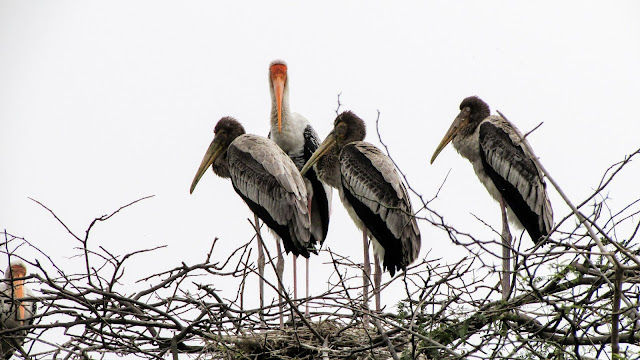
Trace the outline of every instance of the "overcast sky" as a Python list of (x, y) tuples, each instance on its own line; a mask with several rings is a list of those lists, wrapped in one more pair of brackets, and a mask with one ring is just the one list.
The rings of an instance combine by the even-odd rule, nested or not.
[[(640, 2), (473, 2), (284, 2), (134, 1), (92, 2), (71, 1), (53, 2), (1, 1), (0, 10), (0, 228), (31, 241), (62, 266), (77, 270), (76, 243), (48, 212), (27, 198), (32, 197), (52, 209), (72, 230), (82, 236), (91, 220), (143, 196), (156, 195), (96, 226), (91, 242), (118, 254), (163, 245), (153, 256), (141, 255), (139, 266), (130, 265), (131, 280), (179, 265), (203, 261), (214, 237), (220, 237), (218, 260), (253, 234), (246, 219), (253, 216), (228, 182), (207, 171), (192, 196), (188, 189), (212, 136), (213, 125), (224, 115), (239, 118), (249, 133), (268, 134), (270, 103), (267, 75), (268, 63), (279, 58), (288, 61), (291, 108), (308, 118), (323, 139), (331, 129), (339, 95), (343, 110), (352, 110), (367, 122), (370, 143), (378, 144), (374, 123), (379, 109), (381, 136), (414, 189), (430, 199), (451, 172), (432, 208), (458, 229), (489, 239), (495, 236), (471, 215), (475, 214), (500, 229), (500, 209), (477, 180), (469, 163), (449, 145), (431, 166), (428, 160), (455, 117), (462, 98), (476, 94), (503, 113), (525, 133), (544, 121), (529, 139), (541, 161), (576, 203), (589, 196), (607, 167), (640, 147), (637, 103), (640, 98)], [(361, 261), (361, 237), (335, 195), (327, 247)], [(444, 233), (421, 220), (422, 256), (453, 262), (469, 253), (453, 245)], [(633, 167), (611, 194), (614, 206), (626, 205), (625, 200), (640, 198), (638, 165)], [(324, 279), (332, 269), (324, 255), (315, 263), (315, 291), (325, 290)], [(549, 193), (558, 220), (569, 212), (551, 187)], [(20, 255), (42, 257), (25, 246)], [(134, 292), (137, 285), (125, 282), (123, 291)], [(271, 235), (266, 235), (268, 246), (275, 248)], [(385, 301), (397, 302), (390, 293)]]

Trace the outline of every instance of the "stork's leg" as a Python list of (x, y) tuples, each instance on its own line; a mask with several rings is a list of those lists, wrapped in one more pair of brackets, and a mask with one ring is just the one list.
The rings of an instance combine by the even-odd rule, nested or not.
[(508, 223), (505, 200), (501, 196), (500, 202), (502, 217), (503, 226), (502, 231), (502, 265), (503, 267), (501, 283), (502, 283), (502, 296), (503, 300), (508, 300), (510, 289), (511, 267), (511, 248), (512, 238), (509, 230)]
[[(305, 283), (305, 294), (307, 301), (306, 299), (305, 306), (305, 315), (308, 319), (309, 317), (309, 258), (306, 258), (305, 261), (306, 272)], [(312, 211), (312, 197), (311, 194), (308, 198), (307, 207), (308, 205), (308, 212), (309, 220), (311, 223)]]
[(278, 285), (279, 313), (280, 329), (284, 329), (283, 309), (283, 305), (282, 295), (284, 291), (283, 283), (282, 283), (284, 268), (284, 260), (280, 243), (280, 239), (276, 239), (278, 257), (276, 265), (276, 268), (278, 280)]
[(368, 311), (369, 295), (369, 284), (371, 276), (371, 269), (369, 255), (369, 244), (368, 240), (367, 231), (365, 227), (363, 230), (363, 246), (364, 250), (363, 273), (363, 309), (365, 313), (363, 317), (363, 324), (365, 328), (368, 328), (369, 322), (369, 317), (367, 313)]
[(305, 297), (306, 295), (305, 310), (305, 315), (308, 319), (309, 317), (309, 258), (305, 258), (306, 274), (306, 286), (306, 290)]
[(375, 300), (376, 312), (381, 312), (381, 285), (382, 271), (380, 263), (378, 257), (374, 255), (374, 262), (375, 266), (374, 273), (374, 292)]
[(294, 300), (297, 300), (298, 299), (297, 292), (297, 257), (294, 255), (292, 255), (293, 259), (293, 296)]
[(259, 221), (258, 216), (254, 214), (255, 225), (256, 227), (256, 232), (258, 243), (258, 261), (259, 287), (259, 294), (260, 318), (263, 323), (264, 321), (264, 272), (265, 262), (263, 244), (260, 229)]

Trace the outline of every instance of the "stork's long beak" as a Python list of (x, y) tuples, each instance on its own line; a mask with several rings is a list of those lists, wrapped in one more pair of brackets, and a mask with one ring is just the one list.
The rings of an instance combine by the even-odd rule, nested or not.
[(213, 163), (224, 151), (225, 149), (220, 141), (216, 141), (216, 138), (214, 138), (209, 147), (192, 182), (190, 189), (190, 194), (192, 194), (197, 184), (203, 175), (206, 171)]
[(455, 136), (468, 122), (469, 115), (469, 111), (465, 107), (455, 119), (435, 151), (431, 159), (430, 163), (432, 164), (436, 158), (440, 153), (446, 146)]
[(282, 113), (282, 101), (284, 90), (284, 77), (276, 76), (273, 80), (273, 84), (274, 90), (276, 97), (277, 108), (278, 126), (278, 132), (281, 133)]
[(301, 175), (304, 176), (307, 171), (323, 156), (335, 146), (336, 146), (336, 138), (333, 131), (331, 131), (323, 142), (316, 150), (300, 171)]
[[(18, 280), (13, 280), (14, 294), (14, 299), (20, 299), (24, 298), (24, 279)], [(22, 278), (26, 276), (26, 270), (22, 266), (16, 265), (11, 265), (12, 278)], [(19, 320), (22, 324), (25, 318), (25, 309), (21, 302), (19, 302), (18, 313)]]
[(282, 64), (276, 64), (271, 66), (271, 78), (273, 85), (273, 90), (276, 97), (277, 110), (278, 124), (278, 132), (281, 133), (282, 121), (282, 102), (284, 94), (284, 90), (287, 74), (287, 69), (286, 65)]

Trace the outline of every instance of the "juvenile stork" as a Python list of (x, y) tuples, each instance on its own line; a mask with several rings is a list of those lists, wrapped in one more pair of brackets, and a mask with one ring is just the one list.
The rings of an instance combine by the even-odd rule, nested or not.
[[(289, 105), (289, 85), (287, 64), (281, 60), (274, 60), (269, 67), (269, 87), (271, 96), (270, 137), (293, 161), (300, 170), (318, 147), (320, 142), (317, 134), (306, 118), (297, 113), (291, 113)], [(303, 176), (309, 196), (308, 205), (311, 215), (311, 235), (321, 246), (327, 235), (329, 224), (331, 193), (331, 188), (319, 180), (315, 171), (312, 169)], [(309, 295), (309, 260), (307, 257), (305, 261), (306, 275), (305, 288), (307, 299)], [(294, 257), (293, 265), (294, 279), (294, 297), (297, 298), (297, 274), (296, 257)], [(305, 310), (308, 317), (308, 301)]]
[(546, 190), (546, 185), (541, 171), (533, 160), (534, 156), (530, 147), (518, 129), (502, 116), (490, 116), (489, 106), (480, 98), (473, 96), (464, 99), (460, 105), (460, 113), (455, 119), (431, 158), (431, 164), (447, 144), (451, 141), (455, 149), (472, 163), (475, 173), (494, 199), (500, 203), (503, 220), (503, 257), (505, 272), (503, 276), (503, 296), (508, 286), (509, 254), (511, 243), (506, 220), (508, 215), (508, 219), (519, 228), (524, 227), (536, 245), (544, 240), (551, 230), (553, 223), (553, 215), (551, 205)]
[(403, 270), (418, 257), (421, 245), (420, 233), (406, 189), (391, 159), (373, 145), (364, 141), (366, 130), (364, 121), (349, 110), (337, 116), (334, 123), (334, 128), (302, 169), (302, 175), (314, 167), (321, 180), (338, 189), (341, 200), (357, 227), (363, 231), (365, 265), (364, 284), (369, 282), (367, 231), (372, 241), (375, 258), (376, 272), (374, 293), (376, 297), (376, 310), (380, 311), (380, 283), (381, 279), (380, 260), (385, 268), (393, 277), (396, 271)]
[[(191, 184), (190, 193), (192, 193), (203, 174), (211, 166), (214, 173), (223, 178), (230, 178), (234, 189), (251, 209), (282, 241), (286, 252), (297, 256), (301, 255), (308, 259), (310, 252), (315, 252), (315, 241), (310, 232), (311, 223), (307, 206), (307, 191), (304, 181), (292, 160), (273, 142), (266, 138), (245, 133), (243, 126), (234, 118), (224, 117), (218, 121), (214, 129), (215, 135)], [(278, 278), (282, 280), (282, 267), (278, 266)]]
[[(27, 273), (27, 268), (25, 263), (20, 260), (12, 260), (5, 273), (5, 278), (4, 282), (0, 283), (0, 302), (1, 306), (0, 321), (1, 324), (0, 331), (5, 331), (33, 324), (36, 307), (35, 302), (22, 300), (24, 298), (34, 298), (34, 295), (28, 287), (24, 285), (24, 278)], [(15, 351), (21, 347), (25, 340), (27, 333), (26, 329), (21, 331), (10, 332), (0, 336), (0, 349), (1, 359), (9, 359)]]

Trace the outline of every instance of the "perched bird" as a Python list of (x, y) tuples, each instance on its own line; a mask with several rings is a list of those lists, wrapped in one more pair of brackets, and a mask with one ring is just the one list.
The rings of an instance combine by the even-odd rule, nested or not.
[[(272, 141), (266, 138), (245, 133), (243, 126), (234, 118), (224, 117), (218, 121), (214, 129), (215, 135), (191, 184), (190, 193), (192, 193), (203, 174), (211, 166), (214, 173), (223, 178), (230, 178), (234, 189), (257, 216), (281, 239), (287, 253), (291, 252), (295, 256), (301, 255), (308, 259), (310, 252), (316, 252), (315, 241), (310, 232), (311, 222), (308, 210), (307, 190), (303, 179), (293, 161)], [(278, 268), (278, 278), (282, 280), (282, 268)]]
[[(318, 147), (320, 142), (317, 134), (306, 118), (297, 113), (291, 113), (289, 105), (289, 84), (287, 64), (281, 60), (274, 60), (269, 67), (269, 86), (272, 104), (271, 109), (269, 138), (275, 142), (293, 161), (300, 170)], [(308, 207), (311, 215), (311, 235), (321, 246), (328, 234), (331, 197), (331, 188), (319, 180), (312, 168), (304, 175), (309, 201)], [(309, 261), (308, 257), (305, 261), (306, 269), (306, 297), (309, 298)], [(294, 297), (297, 297), (297, 283), (295, 256), (294, 258)], [(308, 316), (308, 302), (305, 312)]]
[[(33, 323), (36, 312), (36, 305), (34, 301), (30, 300), (21, 300), (24, 298), (33, 298), (35, 297), (32, 291), (24, 285), (24, 278), (27, 273), (27, 268), (25, 263), (20, 260), (12, 260), (5, 273), (5, 279), (0, 285), (0, 302), (1, 306), (0, 321), (1, 324), (0, 331), (4, 331), (30, 325)], [(3, 359), (9, 359), (13, 354), (24, 342), (27, 334), (26, 330), (7, 333), (0, 336), (0, 353)]]
[(546, 185), (541, 171), (533, 160), (535, 156), (530, 150), (530, 145), (524, 146), (525, 139), (516, 127), (501, 116), (490, 116), (489, 106), (480, 98), (473, 96), (464, 99), (460, 105), (460, 113), (455, 119), (431, 158), (431, 164), (447, 144), (451, 141), (455, 149), (472, 163), (475, 173), (494, 199), (507, 209), (509, 220), (517, 226), (525, 229), (536, 244), (543, 240), (550, 233), (553, 223), (553, 215), (551, 205), (546, 190)]
[[(373, 145), (364, 141), (366, 130), (364, 121), (349, 110), (338, 115), (334, 123), (334, 128), (302, 169), (302, 175), (314, 167), (321, 180), (338, 189), (341, 200), (354, 222), (363, 232), (364, 237), (369, 233), (372, 241), (375, 257), (378, 277), (375, 282), (376, 308), (380, 309), (379, 291), (380, 279), (379, 260), (384, 268), (394, 277), (396, 271), (403, 270), (418, 257), (421, 245), (420, 233), (407, 191), (391, 159)], [(365, 272), (367, 267), (368, 250), (365, 246)], [(371, 274), (365, 273), (365, 284)]]

